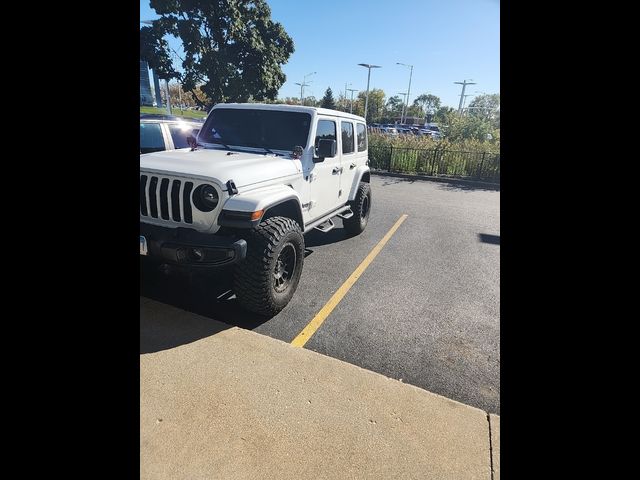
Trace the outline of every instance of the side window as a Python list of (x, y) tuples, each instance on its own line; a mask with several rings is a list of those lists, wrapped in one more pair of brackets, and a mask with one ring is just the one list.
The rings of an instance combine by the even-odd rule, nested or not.
[(334, 121), (324, 120), (319, 120), (316, 131), (316, 136), (314, 141), (314, 145), (317, 150), (320, 138), (321, 139), (337, 140), (336, 125)]
[(160, 124), (154, 123), (140, 123), (140, 154), (162, 151), (165, 150), (165, 146)]
[(363, 123), (358, 123), (357, 126), (357, 133), (358, 151), (361, 152), (367, 150), (367, 138), (366, 127)]
[(353, 124), (349, 122), (341, 122), (342, 142), (342, 153), (346, 154), (354, 152), (354, 139)]
[(194, 126), (190, 125), (169, 125), (170, 132), (175, 148), (177, 149), (189, 147), (187, 140), (188, 135), (194, 136), (193, 133)]

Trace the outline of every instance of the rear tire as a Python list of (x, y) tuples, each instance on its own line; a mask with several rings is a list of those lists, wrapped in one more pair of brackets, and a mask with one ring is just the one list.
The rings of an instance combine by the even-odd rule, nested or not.
[(245, 237), (247, 241), (247, 254), (245, 259), (236, 265), (234, 273), (234, 291), (240, 305), (246, 310), (266, 316), (274, 316), (288, 304), (297, 288), (303, 267), (305, 245), (300, 226), (292, 219), (284, 217), (271, 217), (249, 231)]
[(367, 225), (371, 207), (371, 193), (370, 184), (363, 182), (361, 182), (358, 188), (355, 200), (349, 204), (351, 204), (351, 208), (354, 214), (350, 219), (343, 220), (344, 227), (347, 232), (353, 235), (357, 235), (363, 232)]

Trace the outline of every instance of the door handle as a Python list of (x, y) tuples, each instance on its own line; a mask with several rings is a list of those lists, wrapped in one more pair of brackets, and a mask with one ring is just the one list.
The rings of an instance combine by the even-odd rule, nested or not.
[(342, 172), (342, 167), (335, 167), (332, 171), (333, 174), (337, 174)]
[(356, 167), (356, 164), (355, 163), (351, 163), (350, 165), (350, 169), (352, 169)]

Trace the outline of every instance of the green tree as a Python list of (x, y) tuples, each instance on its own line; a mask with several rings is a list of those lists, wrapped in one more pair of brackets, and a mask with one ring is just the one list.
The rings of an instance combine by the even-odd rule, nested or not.
[(333, 97), (332, 91), (330, 87), (329, 86), (326, 90), (324, 95), (321, 101), (321, 105), (319, 105), (323, 108), (332, 109), (336, 109), (336, 105), (335, 101)]
[(500, 96), (499, 94), (486, 94), (475, 97), (468, 108), (469, 115), (489, 121), (494, 128), (499, 128), (499, 118)]
[(469, 140), (473, 139), (483, 141), (487, 140), (489, 134), (493, 135), (494, 130), (488, 121), (476, 116), (459, 116), (457, 114), (451, 118), (451, 121), (446, 130), (446, 136), (449, 141)]
[[(163, 78), (178, 78), (186, 91), (193, 91), (200, 84), (203, 93), (214, 103), (227, 101), (240, 102), (255, 100), (275, 99), (278, 91), (286, 79), (281, 67), (294, 51), (293, 41), (281, 24), (271, 21), (271, 11), (265, 0), (167, 0), (150, 0), (150, 6), (161, 16), (149, 27), (143, 27), (140, 32), (140, 57)], [(163, 39), (167, 34), (181, 39), (185, 53), (181, 72), (174, 71), (171, 65), (171, 57), (167, 42)]]
[(403, 106), (403, 102), (401, 98), (397, 95), (389, 98), (387, 101), (385, 108), (384, 117), (387, 119), (392, 119), (396, 117), (400, 117), (402, 113)]
[(446, 126), (450, 124), (457, 115), (456, 110), (451, 107), (444, 106), (437, 109), (433, 117), (433, 121), (442, 125)]
[(430, 121), (429, 116), (433, 116), (438, 109), (440, 108), (441, 104), (440, 98), (434, 95), (430, 94), (422, 94), (415, 98), (413, 104), (414, 110), (412, 110), (417, 112), (417, 116), (425, 117), (427, 121)]
[(307, 106), (316, 107), (320, 105), (319, 101), (314, 97), (316, 96), (308, 96), (303, 98), (303, 105)]
[[(385, 92), (381, 89), (373, 89), (369, 91), (369, 98), (367, 116), (367, 123), (377, 122), (384, 114), (384, 108), (386, 104), (385, 99)], [(366, 91), (358, 93), (357, 114), (356, 111), (356, 104), (354, 100), (354, 114), (362, 116), (364, 115), (364, 111), (366, 96)]]

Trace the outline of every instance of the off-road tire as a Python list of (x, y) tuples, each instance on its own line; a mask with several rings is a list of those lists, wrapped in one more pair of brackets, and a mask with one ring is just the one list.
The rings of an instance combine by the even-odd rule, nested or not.
[(351, 235), (357, 235), (363, 232), (367, 225), (371, 208), (371, 193), (370, 184), (363, 182), (361, 182), (358, 188), (355, 200), (349, 203), (354, 214), (351, 218), (343, 220), (344, 229)]
[[(297, 288), (303, 267), (305, 246), (302, 231), (297, 222), (289, 218), (279, 216), (269, 218), (243, 235), (247, 242), (247, 257), (236, 265), (234, 271), (234, 291), (240, 305), (246, 310), (266, 316), (274, 316), (288, 304)], [(285, 269), (292, 256), (294, 263), (289, 272)]]

